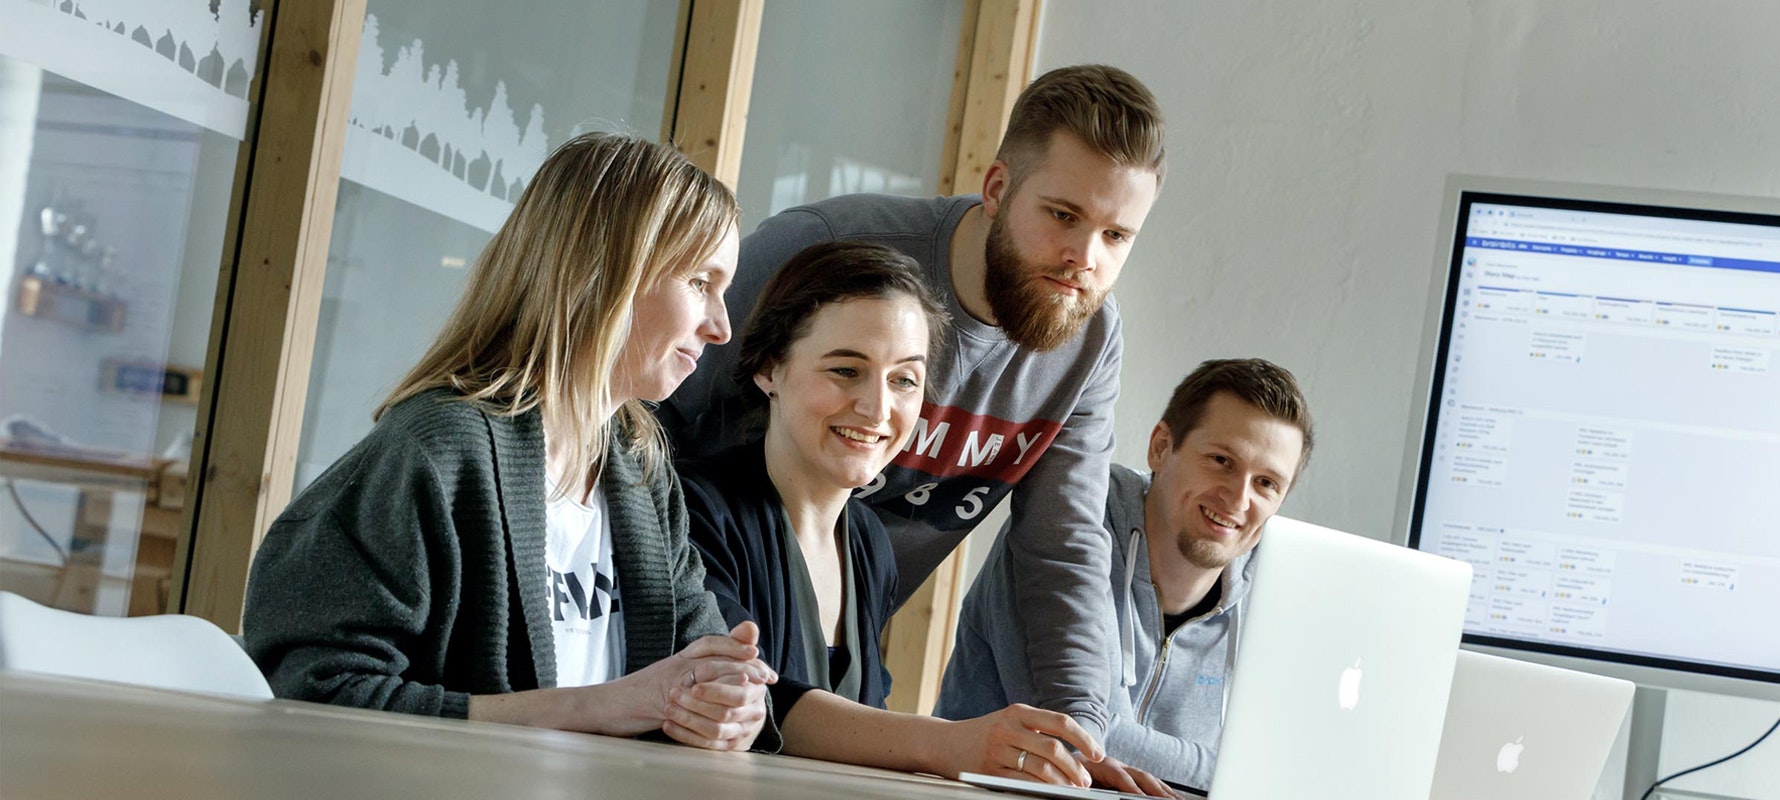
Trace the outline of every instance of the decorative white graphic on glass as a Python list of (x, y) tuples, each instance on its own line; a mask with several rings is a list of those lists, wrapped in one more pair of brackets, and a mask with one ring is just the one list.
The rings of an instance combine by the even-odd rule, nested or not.
[(411, 149), (460, 181), (495, 198), (512, 202), (541, 164), (551, 148), (544, 131), (544, 109), (534, 103), (522, 131), (509, 104), (506, 85), (499, 81), (487, 108), (470, 108), (455, 59), (427, 65), (423, 41), (416, 39), (397, 50), (387, 70), (377, 17), (367, 14), (354, 88), (350, 124)]
[(256, 67), (261, 14), (252, 10), (250, 0), (218, 0), (214, 14), (206, 0), (146, 2), (139, 0), (65, 0), (51, 4), (55, 10), (91, 22), (154, 51), (207, 82), (236, 97), (245, 97)]

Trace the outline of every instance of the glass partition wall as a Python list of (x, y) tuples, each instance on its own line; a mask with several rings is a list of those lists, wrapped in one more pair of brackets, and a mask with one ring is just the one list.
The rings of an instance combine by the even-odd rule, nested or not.
[(294, 488), (299, 491), (370, 430), (372, 412), (428, 346), (460, 292), (469, 268), (548, 152), (583, 131), (604, 130), (658, 137), (673, 67), (679, 0), (629, 0), (591, 4), (573, 0), (527, 3), (522, 14), (503, 4), (452, 2), (448, 11), (432, 0), (369, 0), (359, 55)]
[[(185, 611), (237, 631), (253, 548), (285, 503), (371, 428), (370, 414), (435, 334), (478, 254), (548, 151), (582, 130), (617, 130), (679, 142), (691, 159), (738, 189), (746, 230), (788, 206), (861, 190), (926, 196), (975, 189), (1029, 63), (1037, 0), (909, 0), (887, 3), (798, 0), (541, 0), (516, 7), (451, 0), (0, 0), (0, 507), (0, 589), (73, 611), (111, 615)], [(925, 707), (936, 685), (957, 592), (938, 589), (909, 603), (919, 620), (893, 648), (901, 708)]]
[(833, 2), (826, 0), (774, 0), (764, 7), (738, 191), (743, 210), (742, 231), (752, 231), (762, 220), (787, 208), (838, 195), (865, 192), (921, 196), (938, 195), (960, 30), (967, 6), (966, 0), (911, 0), (893, 3)]
[(240, 147), (255, 111), (250, 89), (261, 66), (265, 14), (257, 1), (144, 3), (97, 0), (43, 2), (6, 2), (0, 32), (0, 321), (0, 587), (53, 607), (107, 615), (159, 613), (167, 609), (202, 381)]

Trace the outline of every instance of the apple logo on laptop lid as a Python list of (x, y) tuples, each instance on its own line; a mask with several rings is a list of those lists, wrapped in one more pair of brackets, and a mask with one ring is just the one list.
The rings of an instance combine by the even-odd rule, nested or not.
[(1360, 697), (1360, 687), (1363, 674), (1361, 667), (1361, 659), (1357, 658), (1352, 667), (1344, 668), (1339, 679), (1338, 690), (1338, 703), (1340, 708), (1344, 710), (1352, 710), (1357, 707)]
[(1505, 743), (1498, 752), (1496, 759), (1496, 769), (1498, 773), (1512, 773), (1518, 769), (1520, 756), (1524, 750), (1524, 735), (1511, 742)]

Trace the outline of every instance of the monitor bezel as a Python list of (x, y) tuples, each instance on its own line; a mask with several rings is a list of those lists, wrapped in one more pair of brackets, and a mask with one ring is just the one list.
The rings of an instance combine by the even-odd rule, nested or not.
[[(1411, 402), (1393, 540), (1418, 550), (1420, 531), (1437, 411), (1430, 405), (1441, 391), (1464, 245), (1459, 236), (1464, 229), (1467, 209), (1474, 203), (1522, 204), (1536, 207), (1618, 213), (1774, 226), (1780, 230), (1780, 199), (1708, 194), (1454, 174), (1447, 177), (1416, 376)], [(1467, 649), (1627, 679), (1644, 685), (1780, 701), (1780, 670), (1771, 671), (1466, 633), (1462, 640)]]

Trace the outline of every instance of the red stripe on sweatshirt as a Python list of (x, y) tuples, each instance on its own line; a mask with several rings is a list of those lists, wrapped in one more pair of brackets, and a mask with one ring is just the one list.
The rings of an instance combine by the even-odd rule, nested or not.
[(1015, 484), (1029, 471), (1061, 430), (1061, 422), (1039, 419), (1019, 422), (970, 413), (962, 408), (924, 404), (914, 432), (891, 463), (943, 478), (965, 475)]

